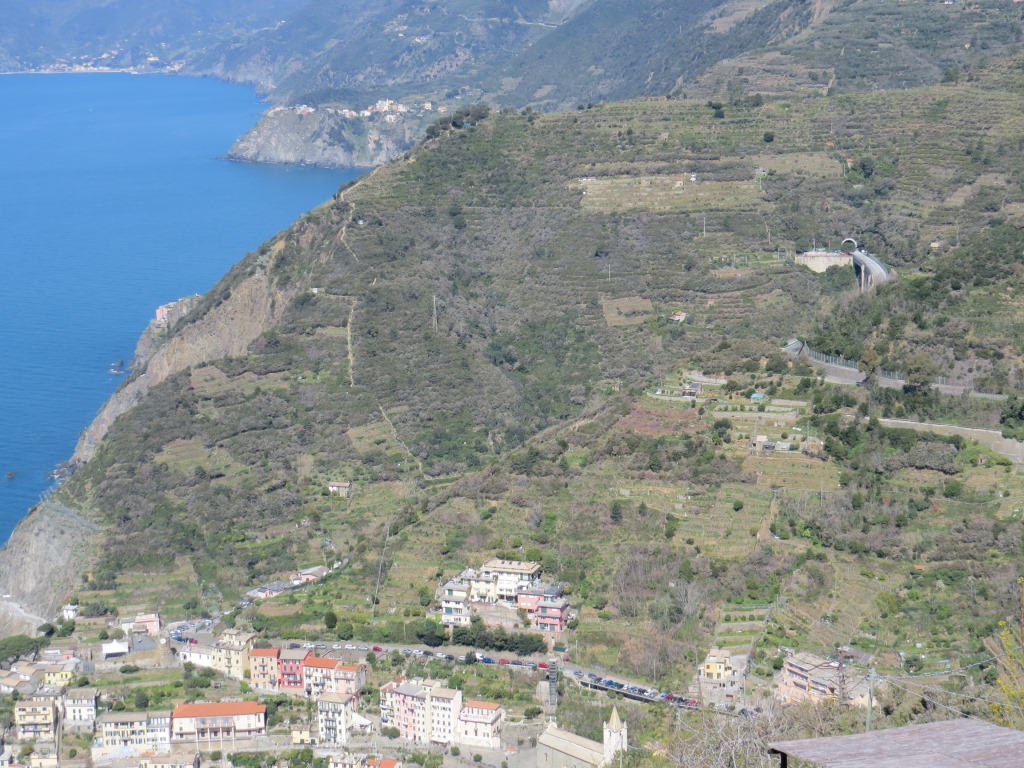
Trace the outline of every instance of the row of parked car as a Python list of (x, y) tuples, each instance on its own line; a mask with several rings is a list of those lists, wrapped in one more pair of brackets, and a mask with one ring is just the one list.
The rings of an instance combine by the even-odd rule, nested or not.
[[(634, 685), (622, 683), (610, 678), (602, 678), (594, 673), (587, 673), (586, 678), (593, 684), (599, 685), (612, 690), (621, 691), (653, 701), (671, 702), (679, 706), (690, 708), (697, 708), (699, 703), (695, 700), (680, 695), (666, 692), (661, 692), (654, 688), (645, 688)], [(574, 673), (577, 678), (582, 678), (585, 674), (579, 670)]]

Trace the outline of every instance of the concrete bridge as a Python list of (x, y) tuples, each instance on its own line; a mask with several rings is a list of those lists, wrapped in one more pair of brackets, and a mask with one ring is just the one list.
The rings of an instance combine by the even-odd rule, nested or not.
[(891, 279), (892, 273), (877, 259), (868, 252), (860, 248), (856, 240), (847, 237), (842, 243), (843, 247), (848, 243), (853, 244), (853, 249), (850, 253), (858, 280), (858, 284), (862, 292), (869, 288), (879, 285)]
[[(853, 265), (861, 292), (889, 280), (893, 276), (879, 260), (860, 247), (856, 240), (849, 238), (843, 240), (839, 250), (831, 251), (824, 250), (801, 253), (796, 256), (796, 263), (803, 265), (816, 272), (823, 273), (830, 267)], [(848, 243), (853, 245), (852, 250), (844, 250)]]

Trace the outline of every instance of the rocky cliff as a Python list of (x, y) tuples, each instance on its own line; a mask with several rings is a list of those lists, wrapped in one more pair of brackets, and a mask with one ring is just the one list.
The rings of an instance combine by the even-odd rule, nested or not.
[(38, 504), (25, 519), (20, 522), (0, 554), (0, 636), (22, 632), (31, 633), (40, 624), (53, 618), (68, 595), (75, 591), (80, 582), (80, 577), (92, 563), (101, 534), (101, 528), (66, 507), (49, 501)]
[(369, 167), (382, 164), (398, 157), (410, 148), (422, 131), (418, 121), (403, 119), (392, 124), (380, 119), (371, 121), (358, 118), (346, 118), (334, 109), (317, 109), (275, 108), (264, 115), (258, 124), (234, 144), (228, 153), (228, 158), (248, 161), (330, 167)]
[(149, 357), (135, 361), (136, 373), (110, 398), (90, 425), (80, 436), (73, 458), (74, 462), (85, 462), (91, 458), (103, 437), (116, 419), (137, 404), (150, 388), (188, 367), (224, 357), (244, 354), (250, 343), (277, 321), (291, 296), (275, 290), (264, 273), (258, 272), (244, 279), (206, 311), (203, 323), (191, 323), (171, 329), (163, 345), (155, 346), (153, 328), (147, 329), (137, 349)]

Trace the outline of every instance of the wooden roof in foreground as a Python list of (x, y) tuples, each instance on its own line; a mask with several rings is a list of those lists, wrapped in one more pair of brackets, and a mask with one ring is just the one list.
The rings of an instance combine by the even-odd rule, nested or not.
[(823, 768), (976, 768), (1020, 768), (1024, 763), (1024, 732), (970, 719), (957, 719), (946, 721), (902, 727), (854, 735), (776, 742), (769, 744), (770, 752), (812, 763)]

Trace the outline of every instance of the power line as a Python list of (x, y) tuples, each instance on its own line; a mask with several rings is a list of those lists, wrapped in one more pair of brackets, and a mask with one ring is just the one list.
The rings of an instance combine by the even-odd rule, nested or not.
[(917, 696), (933, 705), (953, 713), (958, 717), (972, 719), (982, 722), (989, 722), (980, 718), (956, 708), (949, 706), (929, 697), (920, 691), (911, 690), (909, 688), (892, 683), (894, 687), (898, 688), (912, 695)]
[(924, 673), (917, 675), (889, 676), (884, 676), (880, 679), (891, 680), (908, 680), (946, 676), (975, 667), (985, 665), (1014, 653), (1020, 651), (1024, 646), (1018, 646), (1005, 652), (956, 669), (952, 669), (940, 672)]

